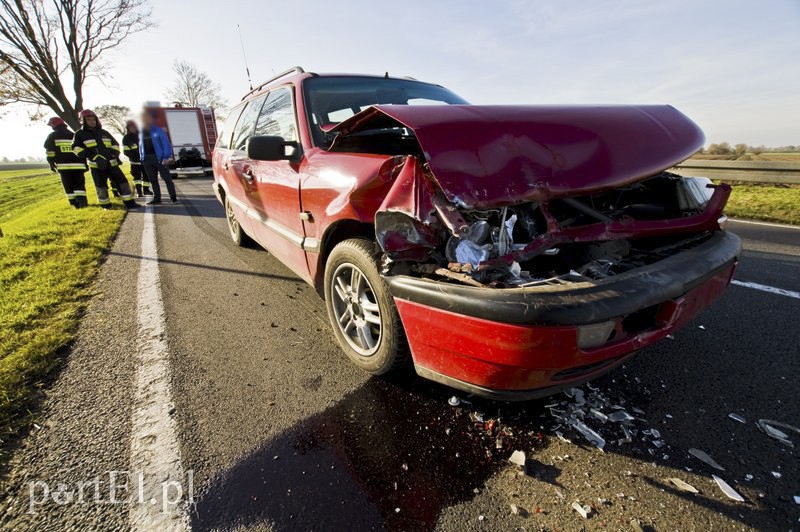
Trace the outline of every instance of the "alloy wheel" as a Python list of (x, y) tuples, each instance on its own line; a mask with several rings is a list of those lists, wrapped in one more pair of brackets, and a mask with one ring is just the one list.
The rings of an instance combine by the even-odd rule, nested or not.
[(364, 274), (358, 267), (350, 263), (343, 263), (337, 267), (334, 273), (329, 296), (332, 300), (336, 323), (340, 331), (352, 349), (362, 356), (371, 356), (379, 349), (381, 337), (381, 312), (373, 288)]

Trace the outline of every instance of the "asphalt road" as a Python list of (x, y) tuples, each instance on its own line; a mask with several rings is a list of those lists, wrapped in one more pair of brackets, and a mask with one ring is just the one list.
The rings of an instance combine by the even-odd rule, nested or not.
[[(209, 179), (179, 181), (182, 204), (158, 206), (155, 219), (170, 374), (171, 416), (179, 445), (185, 492), (192, 490), (188, 516), (193, 529), (351, 530), (378, 529), (496, 530), (609, 528), (626, 530), (797, 529), (800, 525), (798, 452), (761, 433), (754, 423), (762, 417), (800, 426), (797, 386), (800, 376), (800, 299), (738, 286), (671, 339), (644, 350), (628, 364), (583, 389), (589, 402), (601, 409), (619, 404), (635, 416), (636, 435), (625, 444), (617, 424), (586, 420), (607, 442), (602, 453), (573, 431), (558, 426), (548, 405), (563, 410), (576, 401), (565, 396), (511, 406), (471, 399), (455, 408), (447, 404), (452, 391), (427, 381), (393, 382), (367, 376), (348, 364), (333, 339), (320, 296), (263, 250), (237, 248), (229, 241), (223, 211), (211, 193)], [(141, 265), (143, 211), (128, 215), (98, 280), (96, 293), (63, 369), (44, 395), (37, 425), (20, 443), (3, 486), (2, 525), (6, 529), (129, 528), (131, 504), (76, 497), (75, 486), (97, 478), (107, 483), (110, 471), (125, 471), (133, 482), (131, 450), (140, 435), (130, 428), (141, 398), (136, 393), (137, 307), (136, 279)], [(800, 292), (800, 230), (732, 222), (729, 228), (743, 237), (745, 252), (735, 279)], [(746, 499), (743, 503), (727, 499), (710, 475), (717, 474)], [(514, 449), (528, 453), (525, 475), (506, 462)], [(688, 453), (691, 448), (703, 450), (725, 469), (716, 471)], [(698, 494), (682, 492), (666, 479), (677, 477), (698, 489)], [(572, 507), (573, 502), (591, 506), (591, 516), (585, 520)], [(743, 417), (745, 424), (728, 417), (731, 412)]]

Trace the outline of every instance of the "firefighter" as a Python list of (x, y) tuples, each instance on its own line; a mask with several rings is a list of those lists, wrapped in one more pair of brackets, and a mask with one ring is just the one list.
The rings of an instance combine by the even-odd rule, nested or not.
[(145, 174), (142, 166), (139, 147), (139, 131), (137, 125), (134, 120), (128, 120), (126, 124), (126, 133), (122, 140), (123, 153), (126, 155), (130, 162), (134, 186), (138, 197), (142, 197), (146, 195), (151, 195), (149, 180)]
[(84, 207), (88, 205), (85, 186), (85, 177), (86, 165), (84, 161), (73, 153), (72, 146), (74, 134), (68, 127), (65, 121), (58, 117), (51, 117), (47, 123), (53, 130), (48, 136), (44, 144), (47, 154), (47, 158), (51, 171), (59, 173), (64, 190), (70, 204), (77, 209)]
[(111, 201), (108, 194), (107, 181), (110, 181), (119, 192), (125, 206), (130, 209), (137, 208), (138, 204), (134, 201), (128, 181), (120, 167), (119, 150), (119, 144), (113, 136), (102, 128), (97, 116), (92, 110), (82, 110), (79, 115), (83, 127), (77, 131), (74, 138), (73, 147), (75, 154), (84, 158), (89, 166), (100, 206), (105, 209), (111, 208)]

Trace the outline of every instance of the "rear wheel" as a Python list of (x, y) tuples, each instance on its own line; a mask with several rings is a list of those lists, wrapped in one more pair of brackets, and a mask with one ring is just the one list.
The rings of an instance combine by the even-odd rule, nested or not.
[(328, 259), (325, 271), (325, 297), (328, 314), (338, 342), (350, 360), (361, 369), (377, 375), (381, 375), (408, 368), (408, 350), (403, 329), (397, 310), (385, 284), (378, 271), (376, 260), (376, 249), (374, 243), (365, 239), (348, 239), (335, 246)]
[(224, 204), (226, 215), (227, 224), (229, 229), (229, 233), (233, 241), (240, 247), (247, 247), (252, 244), (252, 240), (243, 230), (236, 216), (231, 203), (226, 194)]

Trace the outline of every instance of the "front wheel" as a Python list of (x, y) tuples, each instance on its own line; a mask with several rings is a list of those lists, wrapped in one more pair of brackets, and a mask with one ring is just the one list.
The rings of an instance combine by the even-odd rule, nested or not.
[(325, 271), (325, 298), (328, 315), (338, 342), (350, 360), (358, 367), (373, 374), (380, 375), (408, 368), (408, 350), (402, 325), (397, 310), (377, 267), (375, 243), (365, 239), (349, 239), (338, 244), (329, 255)]

